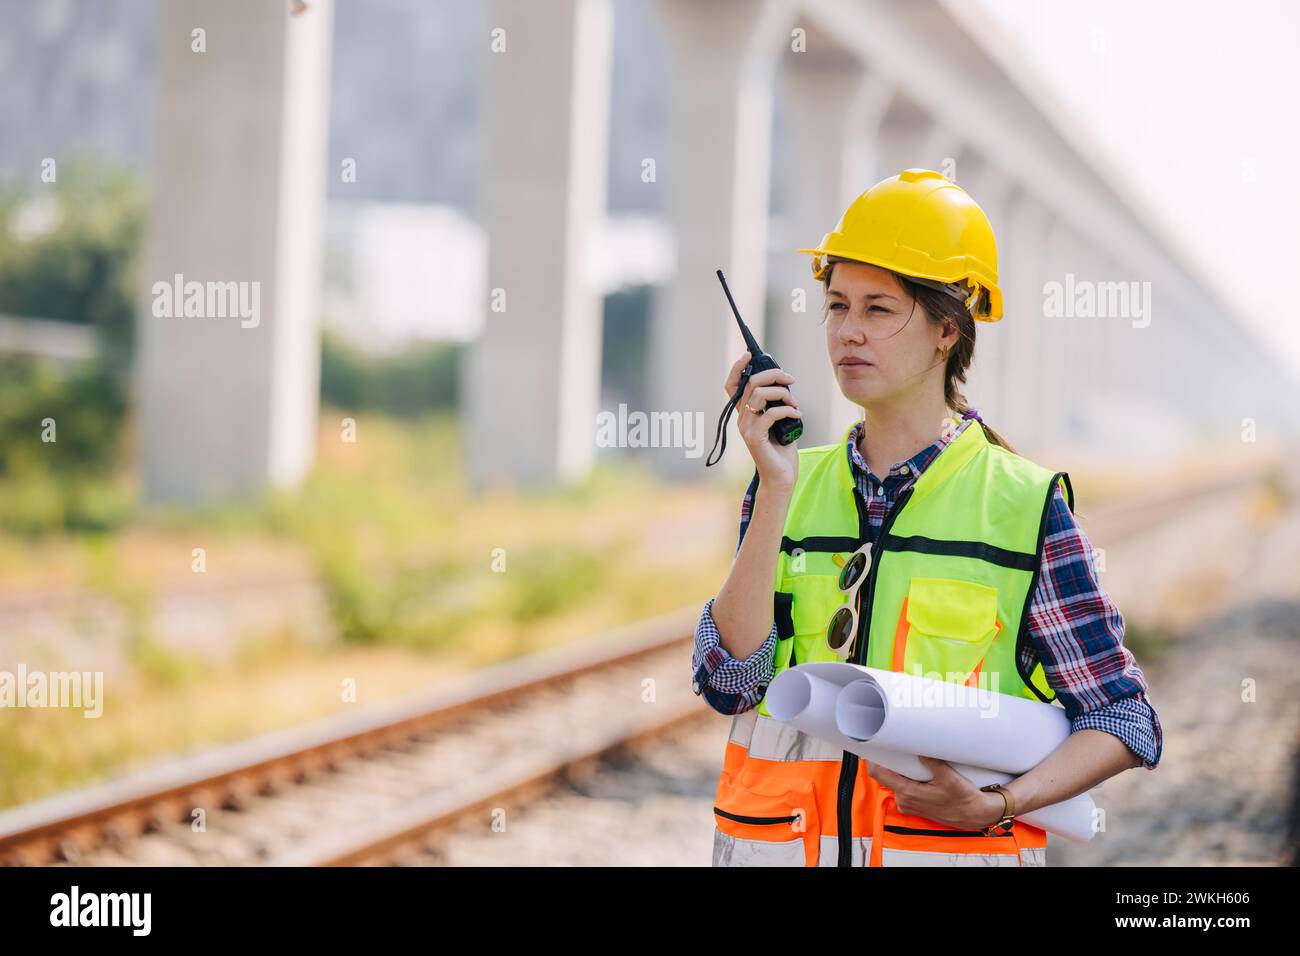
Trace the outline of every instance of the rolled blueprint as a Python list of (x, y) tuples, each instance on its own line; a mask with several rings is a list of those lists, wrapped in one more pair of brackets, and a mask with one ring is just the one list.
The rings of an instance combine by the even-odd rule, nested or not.
[[(785, 670), (769, 686), (765, 699), (772, 715), (802, 731), (912, 779), (923, 782), (932, 779), (932, 773), (918, 760), (917, 753), (946, 760), (953, 769), (977, 786), (1011, 781), (1013, 774), (969, 764), (946, 745), (940, 748), (949, 756), (918, 750), (913, 751), (880, 743), (879, 731), (888, 723), (892, 734), (898, 721), (905, 725), (914, 712), (909, 707), (890, 708), (880, 684), (865, 679), (862, 672), (873, 670), (849, 664), (812, 663)], [(1018, 819), (1074, 842), (1086, 842), (1093, 837), (1094, 802), (1086, 792), (1059, 803), (1018, 815)], [(931, 705), (943, 699), (942, 695), (931, 695)], [(931, 720), (918, 721), (920, 726), (930, 728)], [(898, 739), (908, 737), (905, 726)], [(1037, 705), (1052, 710), (1058, 709), (1045, 704)]]
[(836, 724), (851, 739), (871, 742), (889, 749), (925, 755), (1013, 774), (1026, 772), (1053, 752), (1070, 735), (1070, 722), (1063, 709), (1034, 700), (903, 673), (849, 664), (829, 664), (852, 672), (852, 680), (836, 679), (843, 689), (837, 700)]
[[(842, 686), (808, 673), (802, 666), (782, 672), (768, 688), (765, 699), (769, 710), (776, 719), (792, 723), (797, 729), (850, 752), (856, 752), (897, 772), (922, 780), (930, 780), (930, 774), (915, 756), (897, 752), (872, 744), (867, 745), (870, 755), (861, 751), (862, 742), (849, 738), (841, 732), (836, 723), (836, 705)], [(785, 679), (786, 673), (799, 676)], [(908, 770), (897, 769), (895, 765), (908, 767)]]

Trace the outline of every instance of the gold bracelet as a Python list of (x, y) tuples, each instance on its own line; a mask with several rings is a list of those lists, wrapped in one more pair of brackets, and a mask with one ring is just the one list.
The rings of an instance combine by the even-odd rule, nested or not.
[(994, 783), (980, 788), (981, 791), (990, 792), (995, 791), (1001, 794), (1004, 800), (1004, 810), (998, 820), (981, 829), (985, 835), (994, 835), (995, 831), (1009, 832), (1014, 825), (1014, 797), (1003, 785)]

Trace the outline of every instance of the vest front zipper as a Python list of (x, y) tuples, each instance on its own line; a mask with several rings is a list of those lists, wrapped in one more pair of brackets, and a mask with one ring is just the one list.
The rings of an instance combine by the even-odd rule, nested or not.
[[(876, 576), (883, 558), (879, 545), (883, 543), (897, 516), (911, 495), (915, 482), (904, 490), (886, 515), (872, 549), (872, 560), (867, 580), (862, 587), (861, 599), (862, 605), (859, 615), (859, 629), (851, 663), (865, 665)], [(837, 817), (838, 829), (838, 867), (850, 867), (852, 858), (852, 804), (859, 759), (857, 755), (844, 751), (838, 785)], [(859, 518), (859, 536), (861, 541), (869, 540), (869, 521), (865, 503), (855, 487), (854, 498)]]

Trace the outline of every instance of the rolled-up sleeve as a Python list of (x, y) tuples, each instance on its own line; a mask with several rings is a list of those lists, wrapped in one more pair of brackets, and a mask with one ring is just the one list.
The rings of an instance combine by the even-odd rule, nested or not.
[[(1093, 547), (1067, 505), (1058, 484), (1050, 512), (1039, 579), (1031, 605), (1027, 625), (1031, 654), (1041, 659), (1045, 675), (1069, 717), (1072, 731), (1094, 729), (1110, 733), (1123, 741), (1149, 771), (1156, 768), (1162, 752), (1163, 735), (1159, 718), (1149, 699), (1147, 682), (1131, 651), (1124, 646), (1125, 623), (1123, 615), (1101, 585), (1096, 569)], [(1024, 663), (1032, 670), (1033, 658)]]
[(697, 627), (692, 657), (693, 681), (691, 689), (719, 713), (734, 715), (753, 708), (761, 701), (772, 678), (777, 637), (776, 623), (761, 646), (746, 658), (737, 659), (721, 646), (720, 636), (711, 614), (712, 597), (704, 607)]
[(1083, 729), (1094, 729), (1106, 732), (1118, 737), (1142, 760), (1145, 769), (1155, 769), (1161, 754), (1161, 730), (1158, 717), (1142, 693), (1134, 697), (1121, 699), (1078, 716), (1071, 721), (1071, 733)]

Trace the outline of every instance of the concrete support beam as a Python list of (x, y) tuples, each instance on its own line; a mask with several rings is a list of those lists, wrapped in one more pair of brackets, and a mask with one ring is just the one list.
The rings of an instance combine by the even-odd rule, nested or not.
[(497, 0), (490, 14), (491, 27), (503, 29), (504, 50), (487, 56), (485, 88), (485, 164), (480, 182), (483, 225), (490, 238), (485, 331), (469, 353), (462, 398), (471, 482), (478, 486), (496, 483), (538, 485), (582, 477), (594, 461), (602, 343), (602, 300), (584, 268), (588, 249), (597, 238), (605, 210), (613, 13), (607, 0), (562, 0), (540, 4), (526, 0)]
[[(795, 253), (795, 249), (814, 246), (833, 228), (848, 205), (880, 178), (876, 150), (879, 126), (893, 91), (875, 77), (871, 77), (854, 57), (835, 58), (829, 63), (806, 54), (788, 53), (782, 77), (790, 110), (794, 156), (792, 178), (798, 196), (791, 211), (791, 237), (796, 241), (786, 253), (789, 291), (778, 287), (776, 321), (781, 324), (779, 361), (798, 379), (796, 390), (805, 422), (804, 447), (837, 440), (862, 411), (843, 396), (829, 360), (827, 333), (822, 314), (824, 298), (823, 284), (812, 277), (809, 255)], [(795, 311), (797, 290), (801, 290), (804, 311)]]
[[(1006, 379), (1008, 373), (1006, 352), (1007, 338), (1014, 323), (1005, 319), (994, 322), (975, 322), (976, 344), (973, 363), (967, 372), (967, 381), (963, 390), (972, 405), (980, 410), (981, 416), (995, 428), (1004, 418), (1004, 411), (1008, 402)], [(1004, 290), (1004, 315), (1007, 308), (1005, 289), (1010, 278), (1009, 265), (1010, 228), (1009, 221), (1013, 182), (986, 157), (972, 149), (962, 149), (957, 171), (958, 182), (983, 210), (990, 220), (996, 239), (999, 258), (999, 284)]]
[[(1064, 315), (1043, 315), (1041, 348), (1043, 372), (1047, 380), (1038, 405), (1046, 446), (1055, 451), (1078, 441), (1089, 441), (1101, 417), (1098, 411), (1105, 403), (1107, 382), (1101, 356), (1101, 340), (1108, 323), (1098, 315), (1079, 314), (1067, 307)], [(1063, 220), (1056, 219), (1048, 241), (1046, 282), (1058, 283), (1064, 290), (1081, 289), (1088, 283), (1095, 292), (1104, 274), (1098, 267), (1089, 241)]]
[(962, 138), (951, 128), (933, 119), (920, 149), (920, 159), (922, 167), (933, 169), (955, 179), (960, 177), (960, 160), (963, 148)]
[[(685, 0), (658, 0), (670, 52), (668, 108), (671, 155), (659, 167), (659, 181), (666, 190), (666, 209), (677, 243), (677, 272), (658, 297), (651, 331), (650, 392), (651, 413), (674, 413), (706, 423), (709, 445), (724, 399), (722, 387), (728, 367), (745, 349), (714, 271), (723, 268), (743, 318), (763, 342), (773, 86), (777, 57), (789, 44), (790, 8), (773, 0), (717, 0), (704, 4)], [(703, 458), (689, 458), (682, 448), (649, 449), (655, 468), (666, 477), (699, 477), (704, 471)], [(732, 422), (724, 468), (738, 472), (753, 470), (747, 454), (729, 450), (741, 442)]]
[[(1168, 380), (1166, 363), (1172, 356), (1165, 355), (1164, 332), (1178, 324), (1177, 309), (1168, 294), (1169, 289), (1158, 282), (1150, 282), (1150, 275), (1110, 255), (1107, 251), (1094, 249), (1100, 281), (1124, 283), (1139, 296), (1145, 296), (1144, 283), (1149, 283), (1150, 301), (1140, 307), (1151, 311), (1149, 318), (1119, 316), (1100, 322), (1104, 372), (1098, 394), (1108, 412), (1094, 416), (1099, 427), (1108, 428), (1114, 440), (1146, 435), (1150, 439), (1164, 413), (1161, 409), (1172, 404), (1181, 420), (1189, 424), (1198, 413), (1193, 404), (1182, 404), (1190, 395), (1171, 395), (1170, 387), (1178, 388), (1179, 379)], [(1176, 347), (1188, 350), (1187, 359), (1195, 363), (1200, 346), (1184, 340)], [(1149, 440), (1142, 444), (1158, 450), (1161, 442)], [(1128, 449), (1110, 448), (1110, 453), (1128, 453)]]
[(917, 167), (937, 169), (943, 157), (937, 154), (942, 147), (931, 116), (900, 88), (891, 101), (880, 123), (878, 154), (881, 164), (881, 178), (896, 174), (904, 169)]
[[(315, 445), (319, 387), (319, 313), (332, 3), (318, 0), (303, 15), (291, 16), (288, 4), (235, 0), (216, 4), (195, 0), (171, 0), (159, 6), (159, 100), (153, 199), (144, 275), (148, 297), (141, 315), (138, 383), (141, 408), (140, 448), (146, 497), (153, 501), (192, 501), (251, 494), (267, 485), (294, 485), (310, 466)], [(165, 292), (179, 277), (181, 301)]]
[(1042, 287), (1049, 268), (1044, 251), (1052, 217), (1048, 210), (1027, 193), (1017, 189), (1010, 204), (1004, 291), (1005, 352), (1004, 406), (999, 415), (997, 428), (1018, 450), (1032, 457), (1035, 445), (1043, 440), (1038, 410), (1042, 390), (1050, 385), (1043, 372), (1042, 359), (1044, 315)]

